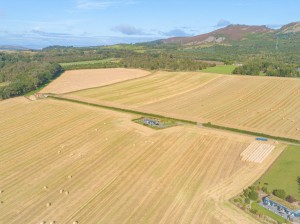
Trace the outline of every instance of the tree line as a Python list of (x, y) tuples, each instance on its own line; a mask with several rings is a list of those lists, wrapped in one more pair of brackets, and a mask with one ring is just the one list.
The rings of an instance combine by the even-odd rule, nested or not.
[(136, 55), (132, 55), (129, 57), (123, 58), (121, 61), (123, 67), (137, 68), (151, 70), (159, 70), (180, 71), (198, 71), (214, 65), (186, 58), (177, 58), (175, 57), (171, 54), (134, 54)]
[(252, 61), (248, 62), (243, 65), (236, 68), (233, 72), (233, 74), (252, 75), (264, 75), (268, 76), (287, 77), (300, 77), (300, 73), (296, 65), (283, 63), (284, 62), (265, 62), (259, 61), (255, 60), (257, 61)]
[(12, 63), (8, 63), (0, 69), (0, 82), (5, 83), (5, 84), (0, 86), (0, 99), (4, 99), (25, 94), (31, 91), (35, 90), (44, 85), (56, 77), (63, 72), (62, 67), (58, 64), (54, 63), (42, 62), (30, 62), (19, 61)]

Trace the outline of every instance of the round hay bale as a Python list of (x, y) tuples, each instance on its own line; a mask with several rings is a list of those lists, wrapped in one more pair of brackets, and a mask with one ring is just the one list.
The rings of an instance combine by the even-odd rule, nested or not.
[(49, 202), (45, 205), (48, 207), (51, 207), (52, 203), (51, 205), (51, 202)]
[(55, 224), (56, 222), (55, 221), (51, 221), (50, 224)]
[(45, 221), (41, 221), (40, 224), (45, 224), (46, 222)]
[(65, 191), (65, 195), (69, 195), (69, 191)]
[(69, 174), (68, 179), (72, 179), (72, 175), (70, 175)]
[(2, 190), (0, 190), (0, 194), (1, 194), (5, 191)]
[(46, 190), (48, 189), (48, 186), (46, 186), (42, 187)]
[(64, 191), (62, 188), (60, 191), (60, 193), (61, 195)]
[(58, 154), (62, 153), (61, 152), (61, 150), (58, 150)]
[(73, 224), (78, 224), (79, 222), (78, 221), (74, 221)]

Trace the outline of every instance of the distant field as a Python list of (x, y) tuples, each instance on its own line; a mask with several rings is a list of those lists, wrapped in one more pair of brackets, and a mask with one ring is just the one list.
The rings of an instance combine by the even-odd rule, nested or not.
[(73, 62), (65, 63), (61, 63), (59, 64), (63, 67), (66, 67), (76, 65), (82, 65), (95, 64), (109, 62), (119, 62), (119, 60), (114, 58), (109, 58), (111, 59), (97, 60), (87, 61)]
[(174, 97), (183, 93), (188, 92), (218, 77), (218, 75), (210, 74), (204, 74), (193, 72), (178, 72), (174, 73), (166, 72), (158, 72), (153, 75), (140, 79), (132, 81), (103, 88), (98, 88), (86, 90), (69, 94), (72, 95), (79, 96), (85, 98), (91, 98), (97, 100), (109, 101), (114, 102), (120, 103), (126, 105), (131, 105), (135, 107), (151, 103), (158, 102), (164, 99)]
[(54, 93), (58, 94), (63, 93), (75, 91), (89, 88), (102, 86), (124, 81), (141, 77), (146, 76), (150, 74), (150, 72), (142, 70), (136, 69), (127, 69), (117, 68), (115, 69), (88, 69), (68, 71), (64, 72), (60, 77), (56, 79), (43, 89), (41, 92), (46, 93)]
[(264, 176), (260, 179), (261, 183), (268, 183), (267, 187), (271, 191), (274, 189), (284, 189), (288, 195), (289, 193), (300, 201), (300, 147), (294, 146), (289, 146), (272, 166)]
[(212, 73), (223, 74), (232, 74), (233, 70), (237, 67), (233, 65), (218, 65), (214, 67), (210, 67), (206, 69), (202, 70), (202, 72)]
[(203, 73), (177, 73), (159, 72), (154, 75), (140, 79), (107, 87), (82, 91), (70, 94), (73, 97), (77, 97), (81, 100), (93, 100), (94, 103), (103, 101), (112, 103), (145, 111), (156, 114), (169, 114), (173, 117), (180, 116), (184, 116), (188, 120), (193, 120), (201, 122), (210, 122), (228, 127), (262, 133), (289, 138), (300, 139), (300, 79), (285, 78), (242, 76), (231, 76)]
[(34, 101), (28, 101), (21, 97), (0, 102), (1, 169), (0, 176), (1, 203), (0, 222), (13, 224), (51, 222), (67, 224), (76, 222), (85, 224), (94, 223), (225, 223), (257, 223), (254, 219), (227, 206), (226, 201), (256, 180), (270, 165), (282, 150), (278, 148), (261, 164), (251, 164), (242, 162), (239, 155), (254, 139), (240, 135), (202, 129), (195, 126), (182, 126), (156, 131), (133, 122), (134, 116), (73, 103), (68, 103), (49, 99)]

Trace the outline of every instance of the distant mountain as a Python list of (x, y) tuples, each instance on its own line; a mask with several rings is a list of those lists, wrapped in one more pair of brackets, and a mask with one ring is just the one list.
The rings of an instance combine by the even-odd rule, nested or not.
[(271, 29), (266, 26), (259, 26), (237, 25), (230, 25), (224, 28), (219, 29), (209, 33), (195, 36), (191, 37), (175, 37), (167, 39), (161, 40), (162, 43), (177, 43), (185, 45), (195, 45), (216, 44), (229, 43), (235, 41), (239, 41), (247, 38), (248, 35), (253, 34), (266, 34), (270, 33), (279, 34), (285, 34), (300, 33), (300, 22), (294, 22), (284, 26), (278, 30)]
[(237, 25), (230, 25), (228, 26), (209, 33), (191, 37), (176, 37), (163, 40), (161, 41), (164, 43), (178, 43), (186, 45), (198, 45), (210, 43), (220, 43), (232, 41), (240, 40), (246, 37), (247, 35), (252, 34), (264, 33), (273, 32), (273, 30), (265, 26), (257, 26)]
[(30, 50), (30, 49), (25, 47), (12, 45), (0, 45), (0, 50), (10, 50), (23, 51)]

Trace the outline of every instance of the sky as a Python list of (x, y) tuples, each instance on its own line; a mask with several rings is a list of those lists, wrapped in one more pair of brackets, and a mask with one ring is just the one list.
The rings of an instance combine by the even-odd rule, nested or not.
[(300, 5), (300, 0), (216, 0), (212, 1), (192, 0), (0, 0), (0, 45), (19, 45), (34, 48), (40, 48), (52, 45), (77, 46), (86, 46), (107, 45), (119, 43), (135, 43), (177, 36), (191, 36), (209, 32), (231, 24), (264, 25), (274, 28), (293, 22), (300, 21), (299, 11)]

